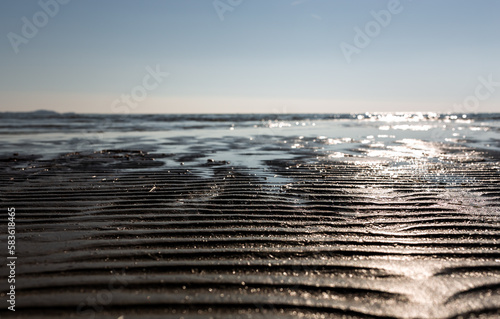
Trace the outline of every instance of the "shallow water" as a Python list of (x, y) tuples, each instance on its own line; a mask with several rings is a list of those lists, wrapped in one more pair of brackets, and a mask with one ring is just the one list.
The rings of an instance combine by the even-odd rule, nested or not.
[(326, 159), (368, 161), (395, 161), (422, 160), (431, 161), (442, 160), (438, 148), (443, 146), (473, 149), (490, 152), (500, 152), (500, 114), (326, 114), (221, 114), (177, 115), (116, 115), (57, 113), (43, 111), (27, 113), (0, 113), (0, 141), (2, 148), (0, 155), (7, 156), (17, 153), (24, 155), (42, 154), (47, 160), (69, 152), (91, 153), (109, 149), (141, 150), (170, 156), (160, 156), (167, 166), (175, 166), (181, 163), (200, 164), (210, 159), (230, 162), (234, 165), (253, 167), (261, 166), (267, 160), (295, 157), (317, 153), (317, 158)]

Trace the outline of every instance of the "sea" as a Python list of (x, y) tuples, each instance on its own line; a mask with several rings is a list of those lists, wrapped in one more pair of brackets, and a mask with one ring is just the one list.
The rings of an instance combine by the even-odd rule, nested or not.
[(313, 114), (100, 114), (60, 113), (42, 110), (33, 112), (0, 112), (0, 156), (6, 158), (14, 154), (28, 156), (34, 155), (47, 160), (69, 153), (90, 154), (107, 150), (138, 151), (165, 155), (158, 156), (163, 166), (198, 165), (209, 161), (224, 162), (243, 167), (258, 167), (270, 160), (297, 158), (306, 161), (389, 161), (395, 163), (446, 161), (446, 154), (442, 149), (458, 149), (465, 158), (473, 159), (478, 156), (491, 158), (483, 154), (500, 154), (500, 113), (460, 114), (410, 113)]

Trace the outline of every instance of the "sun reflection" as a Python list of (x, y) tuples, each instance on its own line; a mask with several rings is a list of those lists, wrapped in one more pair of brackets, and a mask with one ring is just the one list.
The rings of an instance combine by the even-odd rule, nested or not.
[(421, 122), (434, 122), (441, 121), (445, 123), (449, 123), (453, 122), (460, 123), (465, 123), (469, 124), (473, 122), (473, 119), (468, 118), (467, 114), (452, 114), (444, 115), (431, 112), (427, 113), (422, 113), (367, 113), (358, 115), (355, 117), (359, 120), (367, 120), (372, 122), (395, 123), (401, 123), (405, 122), (407, 123), (414, 122), (412, 123)]
[(410, 125), (406, 124), (404, 125), (395, 125), (391, 128), (398, 130), (403, 130), (420, 131), (427, 131), (433, 128), (433, 126), (431, 125)]
[[(403, 122), (417, 122), (435, 118), (439, 116), (434, 113), (426, 113), (428, 114), (420, 113), (399, 113), (377, 114), (373, 114), (367, 113), (363, 116), (371, 121), (377, 121), (390, 123)], [(360, 119), (360, 116), (357, 117)]]
[(292, 125), (290, 123), (282, 121), (273, 121), (269, 120), (265, 126), (270, 128), (274, 128), (291, 127)]
[(368, 157), (389, 158), (396, 160), (399, 159), (409, 159), (414, 158), (418, 159), (431, 158), (435, 158), (440, 157), (441, 151), (432, 144), (421, 140), (413, 139), (403, 139), (397, 142), (401, 145), (392, 145), (388, 146), (384, 149), (379, 149), (385, 147), (385, 145), (381, 143), (375, 143), (370, 145), (371, 149), (366, 150), (366, 154)]
[(397, 125), (391, 125), (393, 126), (387, 125), (383, 125), (379, 127), (379, 130), (386, 131), (390, 130), (391, 129), (396, 130), (409, 131), (428, 131), (434, 128), (435, 126), (427, 124), (417, 125), (404, 124), (401, 124)]
[(329, 153), (328, 158), (342, 158), (346, 156), (347, 155), (341, 152), (334, 152), (330, 154)]

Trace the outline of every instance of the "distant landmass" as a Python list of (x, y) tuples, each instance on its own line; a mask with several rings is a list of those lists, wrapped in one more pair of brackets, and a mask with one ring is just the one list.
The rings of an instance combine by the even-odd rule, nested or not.
[(54, 111), (41, 109), (41, 110), (32, 111), (18, 112), (6, 111), (8, 112), (0, 112), (0, 113), (7, 114), (32, 114), (40, 116), (49, 116), (60, 115), (60, 113)]

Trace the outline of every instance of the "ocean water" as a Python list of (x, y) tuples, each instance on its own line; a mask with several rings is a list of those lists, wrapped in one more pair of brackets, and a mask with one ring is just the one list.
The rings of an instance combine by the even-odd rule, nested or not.
[(405, 163), (435, 161), (446, 161), (449, 154), (440, 150), (455, 148), (457, 156), (472, 159), (500, 152), (500, 113), (488, 114), (434, 114), (430, 113), (366, 114), (232, 114), (138, 115), (58, 113), (47, 111), (24, 113), (0, 113), (0, 142), (2, 146), (0, 154), (4, 158), (14, 155), (36, 155), (43, 159), (52, 159), (67, 153), (91, 154), (105, 150), (141, 151), (159, 155), (157, 160), (167, 167), (182, 165), (199, 165), (211, 160), (229, 162), (233, 165), (248, 167), (258, 167), (270, 160), (297, 158), (306, 161), (332, 160), (339, 161), (389, 161), (395, 163)]

